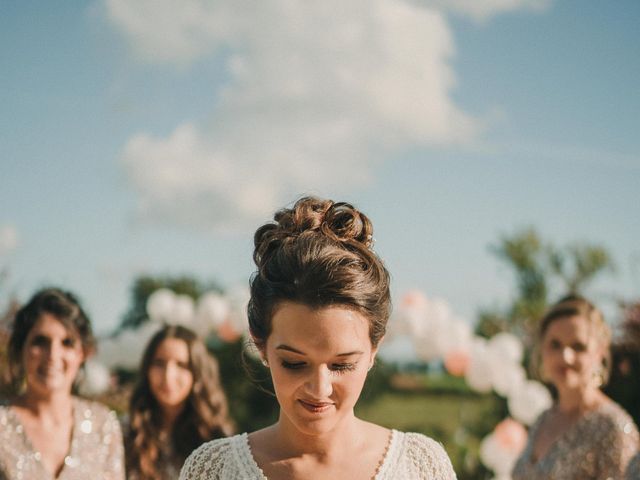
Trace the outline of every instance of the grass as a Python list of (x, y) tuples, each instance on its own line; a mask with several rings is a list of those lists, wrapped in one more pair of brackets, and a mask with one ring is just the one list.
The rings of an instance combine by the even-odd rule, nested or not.
[(391, 428), (422, 433), (442, 443), (450, 457), (459, 480), (479, 480), (491, 477), (479, 462), (478, 453), (480, 441), (503, 417), (502, 412), (503, 406), (498, 398), (491, 395), (479, 395), (471, 393), (464, 383), (450, 377), (445, 378), (416, 376), (413, 389), (405, 389), (410, 382), (402, 378), (403, 390), (394, 388), (357, 407), (357, 417)]

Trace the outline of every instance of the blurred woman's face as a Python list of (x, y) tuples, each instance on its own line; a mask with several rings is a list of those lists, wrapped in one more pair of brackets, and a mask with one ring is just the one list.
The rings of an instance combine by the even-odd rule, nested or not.
[(85, 355), (81, 341), (77, 333), (71, 331), (53, 315), (48, 313), (43, 313), (28, 333), (23, 350), (22, 360), (26, 378), (27, 391), (43, 395), (48, 395), (59, 392), (70, 392), (78, 371), (85, 359)]
[(376, 352), (372, 347), (369, 336), (369, 324), (366, 318), (355, 310), (341, 306), (312, 309), (302, 304), (284, 301), (276, 307), (272, 320), (272, 327), (263, 354), (269, 365), (277, 398), (281, 408), (280, 421), (288, 423), (304, 434), (317, 435), (331, 431), (343, 420), (353, 417), (353, 408), (361, 392), (369, 368), (373, 362)]
[(544, 375), (559, 391), (568, 390), (595, 388), (599, 387), (598, 380), (598, 374), (602, 366), (604, 351), (600, 343), (594, 334), (590, 322), (584, 317), (578, 315), (556, 319), (549, 325), (543, 338), (542, 351), (542, 366)]
[(190, 361), (188, 345), (184, 340), (176, 338), (165, 338), (158, 346), (152, 359), (148, 373), (148, 379), (151, 391), (161, 408), (173, 409), (182, 407), (190, 394), (193, 384), (193, 376), (190, 366)]

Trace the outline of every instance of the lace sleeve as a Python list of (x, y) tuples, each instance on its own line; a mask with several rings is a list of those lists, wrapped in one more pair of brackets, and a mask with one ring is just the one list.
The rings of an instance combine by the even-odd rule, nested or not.
[(456, 475), (453, 469), (450, 459), (441, 444), (421, 434), (415, 433), (407, 433), (407, 449), (408, 459), (412, 467), (412, 470), (416, 480), (456, 480)]
[(606, 428), (603, 428), (603, 435), (599, 436), (596, 451), (602, 452), (598, 458), (598, 464), (599, 478), (623, 479), (627, 465), (638, 449), (638, 432), (630, 417), (625, 416), (607, 417), (601, 420), (606, 423)]
[(188, 457), (183, 466), (180, 473), (179, 480), (231, 480), (240, 478), (236, 473), (231, 471), (233, 464), (233, 450), (231, 446), (232, 438), (224, 438), (211, 441), (204, 444), (198, 448)]

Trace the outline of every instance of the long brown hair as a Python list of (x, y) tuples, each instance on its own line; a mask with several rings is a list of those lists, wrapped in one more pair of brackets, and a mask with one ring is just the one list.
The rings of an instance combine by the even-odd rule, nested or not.
[(274, 222), (268, 223), (259, 228), (254, 235), (254, 258), (257, 268), (250, 281), (251, 296), (248, 308), (249, 323), (251, 334), (257, 347), (262, 349), (271, 331), (271, 318), (275, 308), (282, 301), (298, 302), (314, 308), (336, 305), (348, 306), (363, 314), (369, 320), (369, 334), (372, 346), (376, 347), (384, 335), (391, 305), (389, 286), (389, 274), (381, 260), (372, 250), (373, 228), (369, 218), (350, 204), (311, 197), (304, 197), (297, 201), (293, 207), (280, 210), (274, 215)]
[(157, 469), (162, 443), (160, 436), (162, 425), (162, 413), (149, 385), (148, 374), (158, 346), (166, 339), (173, 338), (183, 340), (188, 347), (193, 384), (184, 409), (176, 420), (171, 433), (171, 441), (175, 456), (173, 460), (179, 467), (193, 450), (206, 441), (230, 435), (234, 429), (228, 415), (227, 399), (220, 384), (218, 364), (216, 360), (207, 350), (204, 344), (193, 331), (182, 326), (171, 325), (163, 328), (153, 336), (146, 348), (142, 358), (138, 382), (135, 387), (130, 402), (130, 426), (125, 438), (127, 470), (141, 480), (153, 480), (160, 477)]

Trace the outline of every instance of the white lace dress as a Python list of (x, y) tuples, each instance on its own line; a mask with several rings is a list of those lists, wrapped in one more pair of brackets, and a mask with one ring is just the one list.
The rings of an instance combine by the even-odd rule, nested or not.
[[(400, 432), (392, 429), (391, 439), (387, 451), (374, 479), (379, 480), (405, 479), (418, 480), (455, 480), (456, 477), (449, 459), (441, 444), (421, 434)], [(214, 440), (201, 446), (188, 457), (181, 471), (180, 480), (268, 480), (257, 464), (250, 450), (247, 432), (233, 437)]]

